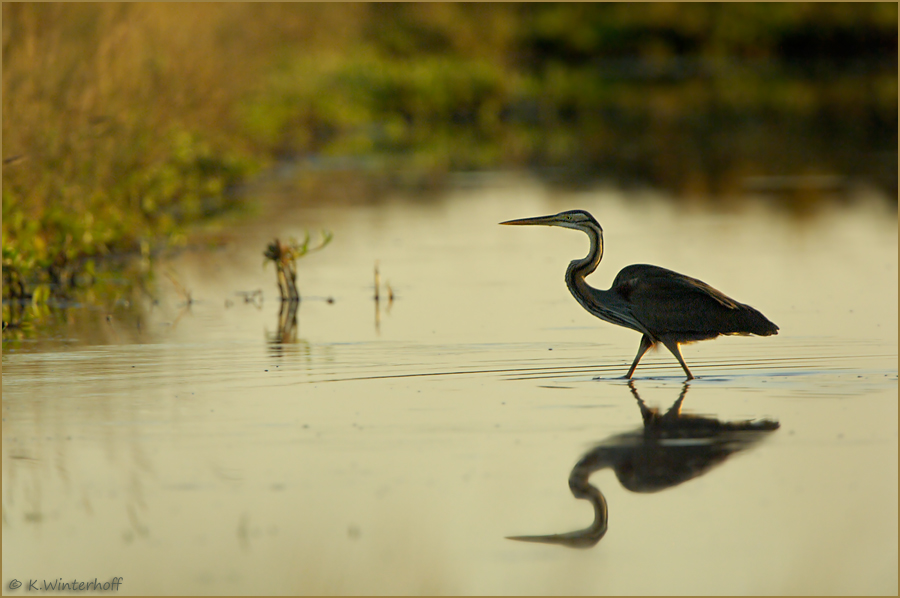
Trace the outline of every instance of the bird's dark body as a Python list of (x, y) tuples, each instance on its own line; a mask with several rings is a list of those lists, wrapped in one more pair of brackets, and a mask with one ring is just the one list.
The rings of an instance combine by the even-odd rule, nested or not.
[(611, 290), (629, 304), (636, 319), (640, 322), (655, 336), (674, 334), (687, 342), (714, 338), (720, 335), (774, 335), (778, 328), (754, 308), (734, 300), (702, 281), (656, 266), (640, 264), (629, 266), (621, 270), (614, 281)]
[(590, 214), (580, 209), (549, 216), (509, 221), (502, 224), (539, 224), (572, 228), (586, 233), (591, 240), (591, 250), (585, 258), (571, 262), (566, 272), (566, 283), (572, 294), (585, 309), (600, 319), (643, 333), (638, 353), (626, 377), (631, 377), (641, 357), (652, 346), (660, 341), (675, 355), (688, 377), (693, 377), (680, 355), (678, 344), (715, 338), (720, 335), (755, 335), (766, 336), (776, 334), (779, 328), (754, 308), (736, 301), (702, 281), (656, 266), (640, 264), (625, 267), (618, 274), (609, 290), (596, 289), (586, 283), (585, 277), (594, 271), (602, 258), (603, 250), (602, 228)]

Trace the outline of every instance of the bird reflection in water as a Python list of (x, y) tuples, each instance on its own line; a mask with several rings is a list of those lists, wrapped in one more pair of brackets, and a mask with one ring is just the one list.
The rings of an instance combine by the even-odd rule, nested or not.
[(734, 454), (749, 448), (779, 427), (779, 422), (770, 420), (722, 421), (715, 418), (681, 413), (681, 407), (690, 385), (685, 384), (676, 402), (662, 415), (658, 409), (648, 407), (640, 397), (633, 383), (629, 381), (629, 387), (639, 406), (643, 420), (643, 428), (614, 436), (600, 443), (581, 458), (572, 470), (569, 479), (570, 490), (576, 498), (589, 500), (594, 508), (594, 521), (588, 528), (567, 533), (536, 536), (512, 536), (507, 539), (523, 541), (563, 545), (576, 548), (588, 548), (597, 544), (607, 531), (608, 513), (606, 500), (601, 491), (587, 482), (591, 474), (601, 469), (612, 467), (621, 485), (632, 492), (648, 493), (656, 492), (672, 487), (704, 474)]

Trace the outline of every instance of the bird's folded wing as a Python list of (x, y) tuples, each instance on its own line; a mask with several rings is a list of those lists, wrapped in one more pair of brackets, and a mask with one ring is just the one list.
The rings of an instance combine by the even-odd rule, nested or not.
[(713, 337), (719, 334), (752, 333), (756, 327), (755, 316), (762, 317), (755, 309), (737, 302), (701, 281), (675, 273), (664, 276), (644, 276), (632, 281), (628, 299), (634, 316), (656, 335), (677, 333), (694, 335), (696, 340)]

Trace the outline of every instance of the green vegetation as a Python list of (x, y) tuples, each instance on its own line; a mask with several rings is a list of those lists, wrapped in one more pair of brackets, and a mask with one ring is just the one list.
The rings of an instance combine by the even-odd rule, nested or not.
[[(452, 170), (521, 166), (564, 166), (629, 176), (681, 192), (725, 193), (738, 177), (757, 172), (813, 172), (834, 167), (833, 159), (846, 159), (854, 172), (875, 168), (857, 147), (897, 152), (897, 7), (896, 3), (776, 4), (325, 4), (3, 4), (3, 322), (21, 323), (11, 304), (34, 306), (76, 295), (104, 280), (121, 280), (121, 265), (110, 256), (133, 255), (149, 259), (157, 250), (182, 243), (193, 224), (242, 207), (234, 187), (277, 159), (310, 155), (378, 159), (382, 168), (400, 167), (435, 177)], [(761, 122), (796, 137), (805, 150), (793, 154), (760, 134)], [(812, 127), (847, 152), (826, 155), (819, 140), (801, 138)], [(116, 301), (129, 293), (125, 284), (98, 293)], [(721, 156), (737, 156), (740, 162), (723, 164)]]
[[(167, 11), (149, 5), (7, 4), (3, 5), (3, 121), (4, 161), (2, 199), (3, 218), (4, 322), (19, 326), (47, 313), (41, 306), (48, 298), (90, 300), (97, 294), (82, 292), (107, 282), (99, 294), (115, 301), (131, 294), (126, 284), (108, 284), (118, 279), (123, 262), (110, 259), (125, 254), (147, 257), (156, 249), (183, 242), (185, 226), (236, 204), (227, 191), (264, 163), (244, 146), (235, 131), (223, 128), (220, 116), (228, 107), (227, 90), (216, 92), (223, 69), (205, 66), (213, 61), (214, 45), (209, 37), (192, 42), (199, 29)], [(181, 7), (180, 15), (190, 19), (192, 7)]]

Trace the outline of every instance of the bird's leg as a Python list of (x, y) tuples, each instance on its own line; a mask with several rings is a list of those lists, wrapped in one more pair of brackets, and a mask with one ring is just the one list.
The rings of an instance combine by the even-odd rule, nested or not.
[(632, 376), (641, 358), (654, 343), (652, 339), (647, 334), (643, 334), (637, 354), (629, 370), (625, 376), (629, 380)]
[(647, 406), (640, 396), (632, 380), (629, 380), (628, 385), (631, 392), (635, 399), (637, 400), (641, 413), (645, 425), (650, 424), (657, 412)]
[(690, 385), (687, 379), (683, 384), (683, 388), (677, 400), (669, 409), (663, 417), (663, 419), (670, 420), (677, 420), (680, 416), (681, 407)]
[(663, 343), (676, 358), (686, 374), (688, 381), (694, 378), (684, 361), (680, 351), (679, 343), (672, 339), (660, 339)]

